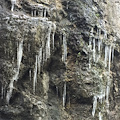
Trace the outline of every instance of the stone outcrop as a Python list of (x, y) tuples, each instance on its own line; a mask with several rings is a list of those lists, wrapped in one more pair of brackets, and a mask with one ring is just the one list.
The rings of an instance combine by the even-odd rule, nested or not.
[(0, 3), (0, 68), (0, 117), (1, 120), (73, 120), (97, 120), (95, 119), (104, 120), (120, 120), (119, 110), (120, 112), (119, 106), (120, 96), (119, 92), (120, 86), (119, 80), (120, 72), (119, 74), (120, 69), (119, 60), (120, 56), (119, 51), (120, 51), (119, 42), (120, 35), (119, 16), (120, 16), (119, 9), (120, 5), (119, 1), (115, 0), (68, 0), (17, 0), (13, 8), (11, 0), (7, 1), (1, 0)]

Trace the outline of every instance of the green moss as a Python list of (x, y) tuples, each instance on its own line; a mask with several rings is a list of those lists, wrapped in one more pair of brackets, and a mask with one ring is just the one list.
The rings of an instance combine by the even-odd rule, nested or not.
[(100, 17), (100, 14), (98, 13), (96, 13), (96, 17)]

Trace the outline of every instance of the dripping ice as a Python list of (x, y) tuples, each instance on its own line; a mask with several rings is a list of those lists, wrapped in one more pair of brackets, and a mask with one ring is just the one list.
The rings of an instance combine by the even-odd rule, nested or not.
[(6, 100), (9, 105), (9, 101), (12, 95), (12, 93), (14, 86), (13, 87), (14, 81), (17, 81), (19, 73), (21, 61), (22, 60), (23, 48), (23, 40), (19, 42), (18, 41), (17, 52), (17, 67), (15, 71), (15, 74), (10, 81), (9, 88), (8, 92), (7, 90)]

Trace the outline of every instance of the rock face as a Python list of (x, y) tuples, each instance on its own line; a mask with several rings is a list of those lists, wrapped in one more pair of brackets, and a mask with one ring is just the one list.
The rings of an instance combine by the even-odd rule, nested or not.
[(120, 88), (120, 84), (119, 80), (120, 76), (120, 52), (119, 54), (120, 49), (119, 45), (120, 33), (119, 29), (120, 27), (119, 20), (120, 13), (119, 9), (120, 5), (119, 1), (115, 0), (68, 0), (27, 0), (7, 1), (1, 0), (0, 3), (0, 66), (0, 115), (0, 120), (74, 120), (119, 120), (120, 116), (119, 114), (120, 110), (119, 106), (120, 96), (119, 92)]

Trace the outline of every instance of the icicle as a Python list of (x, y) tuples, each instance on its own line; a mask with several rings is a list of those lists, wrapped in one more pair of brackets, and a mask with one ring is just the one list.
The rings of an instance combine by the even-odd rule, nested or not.
[(65, 107), (66, 97), (66, 81), (64, 84), (63, 97), (63, 107)]
[(7, 90), (6, 100), (9, 105), (9, 101), (12, 95), (13, 87), (14, 81), (17, 81), (19, 73), (20, 65), (22, 59), (23, 49), (23, 40), (18, 44), (17, 49), (17, 69), (15, 70), (15, 74), (10, 81), (9, 88), (8, 92)]
[(44, 17), (46, 17), (47, 11), (45, 7), (44, 12)]
[(108, 70), (110, 73), (110, 69), (111, 59), (111, 45), (109, 48), (109, 63)]
[(93, 28), (91, 28), (90, 34), (90, 38), (91, 37), (95, 36), (93, 34)]
[(92, 50), (92, 46), (91, 41), (92, 43), (92, 39), (90, 36), (89, 43), (90, 52)]
[(98, 97), (101, 104), (102, 104), (103, 100), (104, 97), (105, 99), (105, 91), (103, 92), (101, 92), (100, 95), (96, 96)]
[(69, 1), (67, 1), (66, 9), (68, 9), (68, 5)]
[(62, 60), (65, 64), (66, 63), (67, 57), (67, 45), (66, 36), (67, 35), (63, 34), (63, 51)]
[(38, 71), (40, 75), (41, 70), (42, 58), (42, 49), (41, 47), (39, 52), (38, 59)]
[(102, 120), (102, 115), (100, 111), (99, 114), (99, 120)]
[(44, 65), (45, 59), (45, 54), (43, 50), (43, 60), (42, 61)]
[(44, 13), (43, 12), (43, 8), (40, 12), (40, 17), (41, 17), (45, 16), (43, 15)]
[(105, 29), (104, 34), (104, 38), (106, 41), (107, 37), (107, 31)]
[(97, 37), (99, 40), (99, 29), (97, 29)]
[(51, 29), (52, 25), (51, 27), (52, 23), (50, 22), (49, 21), (48, 30), (47, 37), (46, 50), (46, 61), (50, 56), (50, 39), (51, 33)]
[(100, 40), (100, 38), (101, 30), (99, 28), (98, 34)]
[[(91, 53), (92, 47), (91, 41), (92, 43), (92, 38), (90, 37), (89, 41), (89, 45), (90, 51)], [(89, 70), (91, 67), (91, 54), (89, 52)]]
[(58, 87), (56, 85), (56, 92), (58, 98)]
[(106, 91), (106, 101), (109, 105), (109, 98), (110, 88), (109, 84), (110, 86), (109, 78), (108, 81)]
[(107, 63), (108, 55), (108, 46), (105, 46), (105, 67), (107, 67)]
[(31, 10), (31, 15), (33, 18), (33, 10)]
[(36, 10), (34, 10), (34, 17), (36, 17)]
[(112, 62), (113, 64), (114, 56), (114, 46), (112, 49)]
[(32, 75), (31, 72), (31, 68), (29, 71), (29, 76), (31, 82)]
[(16, 0), (11, 0), (12, 7), (11, 8), (12, 13), (13, 12), (15, 4), (16, 4)]
[(98, 40), (98, 54), (96, 62), (98, 62), (98, 60), (99, 60), (101, 56), (100, 52), (101, 48), (101, 42), (102, 41)]
[(1, 91), (1, 99), (3, 99), (4, 93), (4, 89), (2, 84)]
[(53, 46), (53, 50), (54, 48), (54, 39), (56, 28), (56, 26), (54, 22), (53, 24), (53, 31), (52, 36)]
[(101, 42), (102, 41), (98, 40), (98, 52), (100, 52), (101, 48), (100, 50), (101, 46)]
[(96, 51), (95, 46), (95, 39), (93, 39), (93, 59), (95, 63), (95, 58), (96, 54), (95, 56)]
[(97, 106), (97, 96), (94, 96), (93, 104), (93, 108), (92, 113), (93, 117), (94, 117)]
[(33, 84), (33, 92), (35, 95), (35, 89), (37, 81), (37, 66), (38, 60), (37, 62), (38, 56), (36, 54), (36, 59), (34, 71)]
[(19, 44), (17, 51), (17, 63), (18, 69), (19, 71), (21, 60), (22, 60), (23, 48), (23, 39)]
[(9, 85), (9, 91), (7, 91), (6, 100), (7, 103), (9, 104), (10, 99), (12, 95), (13, 87), (14, 80), (11, 80), (10, 84)]
[(28, 52), (30, 52), (31, 45), (29, 43), (28, 46)]

